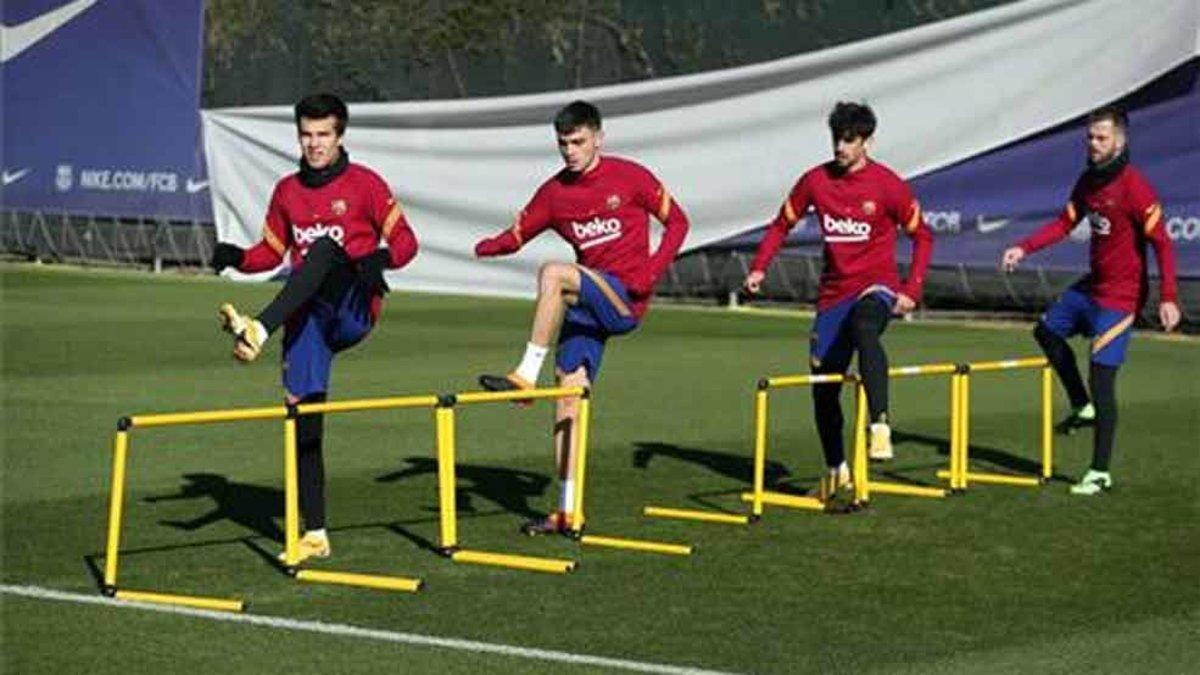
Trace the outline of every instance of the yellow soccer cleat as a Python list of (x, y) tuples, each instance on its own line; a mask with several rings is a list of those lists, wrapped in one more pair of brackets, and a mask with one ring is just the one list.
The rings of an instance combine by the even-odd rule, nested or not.
[(235, 339), (233, 354), (238, 360), (245, 362), (253, 361), (261, 354), (262, 348), (268, 337), (267, 331), (259, 321), (240, 313), (230, 304), (226, 303), (219, 308), (219, 317), (223, 330), (233, 335)]
[[(331, 547), (328, 537), (319, 535), (309, 532), (304, 535), (298, 542), (298, 556), (296, 562), (298, 564), (310, 558), (329, 558), (331, 555)], [(278, 562), (286, 564), (286, 550), (277, 555)]]

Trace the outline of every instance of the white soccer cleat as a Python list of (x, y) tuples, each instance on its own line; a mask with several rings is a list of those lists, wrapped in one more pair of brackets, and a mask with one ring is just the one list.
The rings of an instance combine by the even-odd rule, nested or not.
[[(329, 558), (331, 555), (331, 546), (327, 536), (322, 536), (308, 531), (298, 542), (298, 553), (296, 565), (310, 558)], [(287, 555), (286, 550), (277, 555), (279, 562), (287, 564)]]
[(1083, 478), (1069, 489), (1072, 495), (1093, 496), (1111, 489), (1113, 482), (1109, 472), (1102, 472), (1089, 469)]
[(891, 440), (890, 426), (886, 423), (879, 422), (870, 424), (869, 433), (870, 438), (868, 456), (871, 461), (886, 461), (894, 459), (894, 452)]
[(268, 338), (268, 334), (264, 326), (257, 320), (240, 313), (230, 304), (226, 303), (219, 308), (219, 317), (223, 330), (233, 335), (235, 339), (233, 354), (238, 360), (245, 362), (253, 361), (261, 354), (262, 348)]

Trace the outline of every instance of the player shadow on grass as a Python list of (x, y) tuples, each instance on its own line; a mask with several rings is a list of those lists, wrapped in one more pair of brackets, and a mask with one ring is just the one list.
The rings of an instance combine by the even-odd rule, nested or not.
[[(1040, 459), (1037, 460), (1019, 456), (998, 448), (969, 443), (968, 453), (972, 462), (982, 462), (1014, 474), (1027, 475), (1040, 475), (1041, 469)], [(907, 432), (893, 428), (891, 437), (899, 459), (906, 455), (904, 446), (910, 444), (931, 446), (938, 455), (949, 458), (949, 443), (946, 437)], [(908, 479), (897, 472), (883, 470), (882, 474), (894, 478)], [(1050, 480), (1070, 480), (1069, 477), (1056, 474)]]
[(193, 531), (224, 520), (228, 520), (273, 541), (282, 542), (284, 537), (276, 519), (284, 517), (284, 493), (278, 489), (231, 481), (224, 476), (211, 473), (189, 473), (182, 476), (187, 482), (177, 493), (145, 497), (142, 502), (153, 503), (208, 498), (215, 502), (215, 506), (208, 512), (187, 520), (160, 520), (160, 524), (187, 531)]
[[(645, 470), (656, 456), (667, 457), (699, 465), (713, 472), (747, 485), (753, 481), (753, 457), (749, 455), (740, 455), (704, 449), (686, 447), (655, 441), (634, 443), (633, 466)], [(764, 468), (764, 477), (767, 485), (775, 484), (792, 474), (784, 464), (768, 460)]]
[[(550, 478), (543, 474), (506, 468), (468, 464), (455, 464), (457, 486), (455, 494), (456, 507), (462, 513), (477, 513), (472, 498), (477, 497), (490, 501), (510, 513), (529, 518), (539, 517), (544, 514), (530, 507), (529, 500), (543, 495), (551, 482)], [(408, 467), (375, 477), (377, 482), (393, 482), (416, 476), (437, 473), (438, 464), (435, 459), (417, 456), (404, 458)]]

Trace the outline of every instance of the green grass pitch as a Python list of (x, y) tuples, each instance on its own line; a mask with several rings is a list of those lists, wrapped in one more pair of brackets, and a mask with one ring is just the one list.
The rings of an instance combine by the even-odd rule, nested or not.
[[(658, 307), (633, 336), (612, 340), (595, 394), (587, 499), (590, 532), (692, 543), (699, 549), (689, 558), (576, 547), (571, 541), (524, 538), (517, 525), (554, 501), (548, 407), (479, 406), (458, 411), (460, 540), (470, 548), (579, 558), (579, 571), (561, 576), (452, 564), (427, 550), (438, 534), (432, 413), (427, 410), (352, 413), (328, 419), (326, 458), (334, 569), (422, 576), (428, 587), (417, 595), (297, 584), (263, 560), (278, 551), (283, 512), (281, 424), (267, 421), (133, 432), (120, 584), (125, 587), (247, 598), (252, 613), (680, 666), (744, 672), (1186, 672), (1200, 662), (1200, 344), (1135, 338), (1118, 382), (1120, 413), (1112, 494), (1090, 499), (1068, 496), (1066, 480), (1082, 473), (1090, 456), (1090, 432), (1056, 438), (1058, 480), (1040, 489), (987, 486), (941, 501), (879, 495), (863, 514), (830, 516), (768, 507), (764, 520), (748, 527), (646, 519), (643, 504), (737, 511), (750, 476), (753, 382), (762, 375), (804, 372), (808, 319)], [(215, 319), (220, 301), (256, 309), (277, 287), (134, 273), (57, 270), (5, 264), (2, 280), (3, 461), (1, 582), (96, 595), (92, 566), (102, 566), (113, 427), (119, 415), (275, 404), (279, 399), (277, 339), (259, 363), (236, 364)], [(432, 672), (603, 673), (602, 668), (274, 629), (103, 606), (53, 602), (0, 594), (2, 671), (9, 672)], [(368, 342), (338, 358), (332, 399), (472, 389), (476, 374), (510, 367), (525, 342), (532, 304), (521, 301), (394, 293)], [(1038, 386), (1035, 372), (981, 375), (973, 382), (972, 452), (980, 469), (1031, 467), (1038, 457)], [(946, 460), (946, 382), (940, 378), (892, 382), (898, 460), (879, 472), (928, 484)], [(1036, 355), (1029, 331), (914, 322), (892, 324), (885, 339), (893, 365)], [(801, 489), (813, 485), (821, 467), (807, 390), (772, 395), (771, 478)], [(1060, 415), (1065, 401), (1056, 382), (1055, 403)]]

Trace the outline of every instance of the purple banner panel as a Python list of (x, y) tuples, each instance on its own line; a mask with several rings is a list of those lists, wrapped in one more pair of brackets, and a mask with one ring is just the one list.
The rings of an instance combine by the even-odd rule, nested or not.
[(211, 220), (211, 207), (204, 167), (199, 112), (204, 0), (7, 0), (0, 4), (3, 22), (2, 60), (0, 67), (4, 91), (2, 193), (3, 208), (112, 216)]

